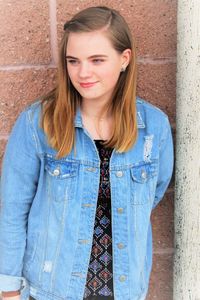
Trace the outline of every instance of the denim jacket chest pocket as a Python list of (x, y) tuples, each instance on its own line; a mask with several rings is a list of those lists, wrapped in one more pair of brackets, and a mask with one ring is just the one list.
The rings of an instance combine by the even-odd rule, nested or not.
[(139, 165), (135, 166), (130, 169), (131, 177), (131, 204), (135, 205), (150, 204), (154, 200), (156, 184), (157, 172), (158, 166), (156, 162), (143, 162)]
[(69, 200), (73, 195), (77, 181), (78, 171), (78, 163), (73, 161), (57, 160), (50, 158), (46, 158), (45, 161), (45, 167), (46, 173), (48, 194), (52, 200), (57, 201), (62, 201)]

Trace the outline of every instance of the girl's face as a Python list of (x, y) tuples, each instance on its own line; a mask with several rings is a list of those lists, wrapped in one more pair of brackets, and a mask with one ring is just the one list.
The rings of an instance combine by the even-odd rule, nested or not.
[(102, 31), (92, 31), (94, 32), (78, 33), (70, 33), (69, 35), (66, 52), (67, 68), (69, 76), (73, 85), (83, 98), (83, 100), (89, 99), (106, 103), (110, 98), (117, 82), (122, 68), (127, 66), (130, 60), (131, 50), (127, 49), (122, 53), (118, 53), (113, 47), (110, 41)]

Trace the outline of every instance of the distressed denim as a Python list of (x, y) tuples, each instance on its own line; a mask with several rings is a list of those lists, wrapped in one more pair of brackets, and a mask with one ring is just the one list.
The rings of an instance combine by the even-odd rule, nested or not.
[[(95, 143), (82, 124), (81, 113), (78, 108), (75, 119), (76, 137), (76, 143), (70, 154), (60, 159), (56, 159), (56, 150), (50, 147), (44, 132), (39, 124), (41, 112), (41, 105), (38, 101), (25, 109), (18, 118), (9, 138), (4, 156), (1, 183), (0, 240), (0, 289), (5, 291), (21, 289), (23, 300), (28, 300), (30, 295), (37, 300), (82, 300), (84, 291), (93, 238), (93, 232), (100, 176), (100, 160)], [(137, 97), (137, 116), (138, 136), (135, 144), (129, 151), (122, 153), (113, 150), (110, 160), (110, 174), (112, 222), (113, 270), (114, 294), (116, 300), (144, 300), (147, 294), (150, 274), (152, 266), (152, 229), (150, 219), (151, 213), (163, 196), (171, 178), (173, 166), (173, 151), (171, 131), (167, 116), (159, 109)]]

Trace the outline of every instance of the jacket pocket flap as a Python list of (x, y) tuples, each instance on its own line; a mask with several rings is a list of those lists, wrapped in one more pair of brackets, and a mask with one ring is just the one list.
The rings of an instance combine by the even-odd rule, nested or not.
[(45, 168), (50, 175), (55, 177), (56, 178), (65, 178), (72, 177), (77, 175), (78, 165), (76, 162), (66, 161), (54, 160), (50, 159), (46, 159), (45, 164)]
[(131, 170), (131, 175), (133, 180), (139, 183), (144, 183), (150, 179), (150, 178), (155, 176), (157, 173), (157, 167), (156, 163), (145, 163), (140, 165), (132, 167)]

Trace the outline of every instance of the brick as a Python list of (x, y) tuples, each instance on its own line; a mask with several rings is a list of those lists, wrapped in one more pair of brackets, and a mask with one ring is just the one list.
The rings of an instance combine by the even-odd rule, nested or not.
[(84, 8), (91, 6), (106, 5), (117, 9), (125, 18), (130, 27), (136, 42), (137, 55), (144, 57), (176, 57), (176, 38), (177, 34), (176, 29), (176, 22), (177, 0), (165, 0), (167, 1), (153, 0), (155, 1), (143, 0), (139, 1), (135, 0), (113, 1), (100, 1), (98, 0), (94, 1), (84, 0), (86, 1), (75, 2), (72, 0), (66, 1), (58, 0), (57, 3), (58, 35), (60, 40), (63, 30), (63, 24), (73, 15)]
[(50, 44), (49, 21), (49, 9), (47, 0), (40, 1), (38, 0), (28, 0), (13, 1), (0, 1), (0, 65), (12, 65), (28, 63), (34, 64), (45, 63), (50, 63)]
[(157, 106), (164, 111), (168, 115), (171, 122), (175, 124), (176, 112), (176, 64), (172, 63), (169, 63), (161, 65), (147, 64), (143, 64), (139, 63), (138, 66), (137, 92), (138, 95), (153, 104)]
[(177, 8), (177, 1), (165, 0), (167, 1), (153, 0), (155, 1), (144, 0), (140, 1), (134, 0), (136, 1), (126, 1), (130, 3), (128, 9), (126, 7), (127, 12), (126, 19), (130, 25), (134, 34), (136, 42), (136, 47), (138, 56), (147, 57), (172, 57), (176, 56), (176, 46), (177, 32), (176, 30), (177, 26), (176, 22)]
[(55, 85), (55, 81), (56, 69), (45, 69), (43, 70), (31, 69), (21, 71), (9, 72), (4, 71), (0, 72), (0, 125), (0, 134), (8, 134), (10, 131), (17, 117), (26, 105), (32, 102), (37, 98), (45, 94), (51, 90)]
[(154, 255), (153, 260), (153, 267), (150, 279), (150, 283), (147, 300), (172, 300), (173, 298), (173, 255)]

